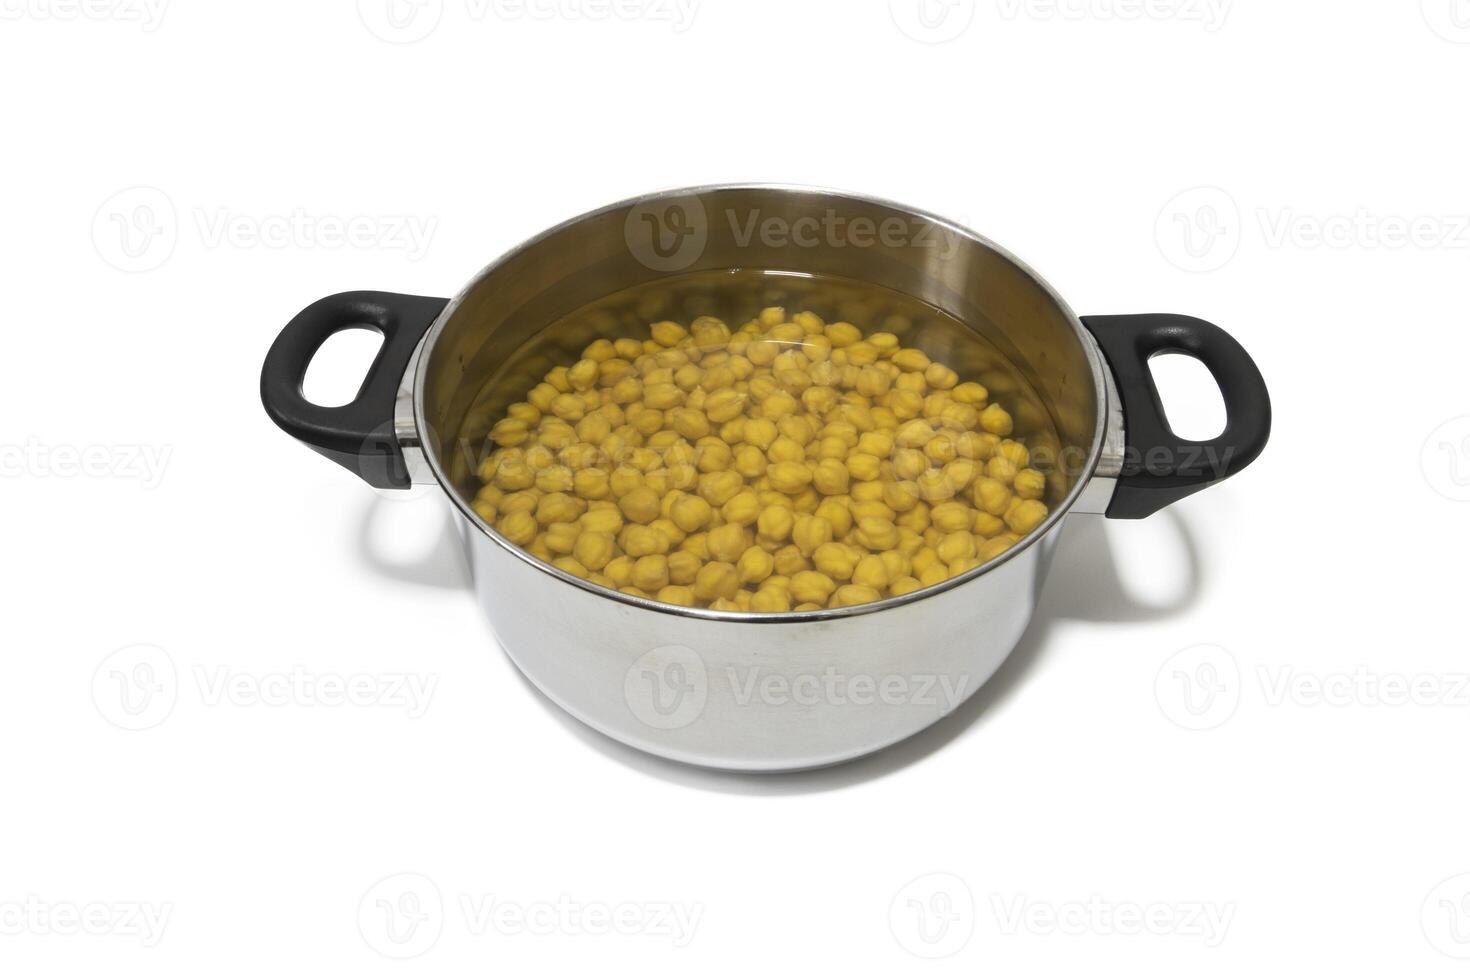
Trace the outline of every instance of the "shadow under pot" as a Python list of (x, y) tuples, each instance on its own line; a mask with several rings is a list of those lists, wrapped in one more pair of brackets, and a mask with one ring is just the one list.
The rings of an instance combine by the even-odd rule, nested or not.
[[(266, 409), (278, 426), (379, 489), (437, 485), (452, 504), (478, 597), (503, 648), (531, 681), (567, 712), (614, 739), (670, 760), (728, 770), (785, 772), (834, 764), (880, 750), (935, 723), (986, 682), (1016, 645), (1033, 614), (1062, 524), (1074, 512), (1140, 519), (1251, 464), (1268, 440), (1271, 408), (1263, 379), (1246, 351), (1222, 329), (1196, 318), (1162, 314), (1078, 317), (1039, 276), (1003, 249), (952, 222), (892, 203), (847, 193), (769, 186), (713, 186), (664, 193), (614, 204), (554, 227), (494, 261), (451, 300), (377, 292), (346, 292), (312, 303), (285, 327), (266, 356), (260, 388)], [(997, 441), (955, 404), (1004, 405), (1004, 438), (1034, 472), (1026, 511), (984, 542), (1002, 542), (899, 588), (837, 591), (856, 604), (794, 603), (783, 611), (756, 611), (750, 597), (690, 605), (658, 597), (688, 594), (627, 588), (546, 546), (547, 531), (517, 546), (497, 508), (507, 495), (485, 480), (496, 460), (514, 457), (507, 432), (587, 432), (526, 402), (558, 395), (571, 367), (600, 351), (600, 401), (615, 400), (608, 371), (669, 372), (671, 399), (702, 402), (698, 371), (675, 372), (701, 356), (700, 331), (728, 345), (707, 363), (746, 373), (747, 416), (771, 418), (814, 463), (833, 447), (900, 419), (900, 402), (867, 367), (888, 358), (887, 378), (920, 394), (938, 422), (994, 454)], [(1209, 369), (1223, 396), (1228, 421), (1217, 438), (1197, 443), (1171, 433), (1148, 367), (1149, 357), (1166, 351), (1193, 355)], [(356, 326), (378, 330), (384, 342), (354, 402), (331, 408), (313, 405), (301, 393), (306, 367), (328, 336)], [(904, 448), (919, 449), (961, 481), (950, 491), (978, 501), (973, 469), (927, 445), (898, 448), (840, 494), (853, 511), (882, 514), (906, 479)], [(563, 437), (543, 460), (584, 468), (629, 466), (597, 456), (610, 446), (646, 450), (661, 437), (582, 443)], [(921, 516), (893, 513), (904, 534), (898, 571), (941, 540), (925, 526), (944, 493), (926, 491)], [(672, 460), (643, 453), (629, 480), (699, 489), (699, 466), (680, 484)], [(773, 471), (747, 474), (756, 496), (812, 508), (807, 489), (772, 498)], [(813, 556), (793, 541), (778, 544), (756, 523), (748, 533), (794, 567)], [(608, 411), (613, 422), (649, 418), (641, 399)], [(803, 363), (830, 393), (807, 394), (812, 381), (779, 368)], [(745, 418), (714, 427), (733, 439), (758, 428)], [(776, 344), (769, 369), (745, 370), (766, 356), (746, 345)], [(702, 445), (699, 428), (656, 446)], [(611, 495), (595, 474), (581, 484), (593, 498)], [(518, 499), (522, 508), (546, 495), (533, 481)], [(527, 425), (495, 427), (516, 412)]]

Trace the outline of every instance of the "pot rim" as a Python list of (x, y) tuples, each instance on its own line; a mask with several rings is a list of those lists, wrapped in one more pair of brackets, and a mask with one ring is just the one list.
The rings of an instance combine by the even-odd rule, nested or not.
[[(486, 265), (455, 294), (426, 333), (413, 371), (413, 419), (427, 461), (435, 480), (470, 526), (534, 569), (583, 590), (647, 611), (706, 620), (746, 623), (785, 623), (832, 620), (887, 611), (966, 585), (1032, 547), (1049, 534), (1075, 504), (1093, 478), (1103, 452), (1109, 395), (1102, 358), (1090, 334), (1060, 294), (1026, 262), (990, 239), (962, 225), (921, 209), (876, 196), (824, 187), (770, 182), (736, 182), (667, 189), (630, 197), (572, 217), (517, 244)], [(825, 195), (890, 208), (932, 223), (991, 250), (1031, 279), (1064, 315), (1088, 361), (1098, 409), (1087, 459), (1067, 496), (1036, 528), (1000, 555), (960, 575), (901, 596), (845, 607), (775, 613), (719, 610), (682, 606), (629, 595), (583, 579), (540, 559), (510, 542), (480, 517), (464, 499), (452, 489), (432, 440), (423, 438), (424, 396), (430, 355), (446, 325), (474, 288), (514, 256), (577, 224), (650, 201), (742, 190), (753, 190)]]

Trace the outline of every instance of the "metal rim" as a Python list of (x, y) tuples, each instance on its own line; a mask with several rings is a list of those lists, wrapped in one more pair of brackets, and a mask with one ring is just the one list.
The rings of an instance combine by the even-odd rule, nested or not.
[[(566, 583), (614, 601), (655, 612), (705, 620), (748, 623), (785, 623), (836, 619), (887, 611), (966, 585), (1036, 545), (1070, 511), (1094, 475), (1102, 452), (1108, 411), (1104, 366), (1096, 345), (1071, 307), (1043, 277), (1012, 252), (973, 230), (923, 210), (875, 196), (821, 187), (775, 183), (730, 183), (668, 189), (628, 198), (575, 216), (519, 243), (482, 268), (448, 303), (424, 338), (413, 377), (413, 417), (425, 457), (436, 481), (469, 525), (530, 567)], [(1098, 411), (1087, 459), (1067, 496), (1038, 527), (1000, 555), (962, 574), (902, 596), (851, 606), (798, 612), (768, 613), (717, 610), (676, 605), (625, 594), (570, 574), (514, 545), (481, 518), (451, 486), (432, 441), (423, 438), (424, 394), (429, 359), (443, 329), (474, 288), (512, 257), (576, 224), (649, 201), (741, 190), (757, 190), (826, 195), (897, 210), (939, 226), (991, 250), (1031, 279), (1064, 315), (1089, 364)]]

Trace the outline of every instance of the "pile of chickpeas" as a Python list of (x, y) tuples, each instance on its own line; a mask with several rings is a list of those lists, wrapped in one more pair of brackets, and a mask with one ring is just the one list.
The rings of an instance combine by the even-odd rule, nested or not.
[(883, 331), (865, 335), (852, 324), (772, 306), (735, 330), (716, 317), (652, 323), (649, 339), (596, 340), (575, 364), (555, 367), (489, 430), (493, 448), (479, 466), (474, 510), (506, 539), (568, 573), (627, 594), (684, 606), (771, 613), (849, 606), (907, 594), (965, 572), (1008, 550), (1047, 517), (1046, 476), (1032, 465), (1027, 445), (1012, 436), (1013, 418), (984, 388)]

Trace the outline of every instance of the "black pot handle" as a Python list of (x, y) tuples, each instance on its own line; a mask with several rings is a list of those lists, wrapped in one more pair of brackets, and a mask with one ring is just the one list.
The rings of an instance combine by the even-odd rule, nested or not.
[[(1096, 339), (1113, 372), (1122, 403), (1126, 450), (1122, 472), (1106, 514), (1109, 518), (1139, 519), (1244, 469), (1262, 452), (1271, 429), (1271, 407), (1264, 379), (1252, 359), (1235, 339), (1215, 324), (1182, 315), (1148, 314), (1083, 317), (1082, 322)], [(1194, 356), (1209, 369), (1222, 394), (1227, 414), (1225, 429), (1216, 437), (1202, 443), (1179, 438), (1171, 429), (1147, 362), (1153, 355), (1175, 352)]]
[[(280, 428), (378, 488), (405, 488), (411, 485), (406, 465), (392, 429), (399, 385), (417, 346), (449, 300), (371, 291), (352, 291), (329, 296), (306, 307), (285, 326), (267, 353), (261, 373), (261, 396), (266, 412)], [(352, 328), (374, 329), (383, 335), (383, 343), (353, 402), (330, 408), (308, 402), (301, 387), (308, 365), (324, 341), (337, 332)]]

